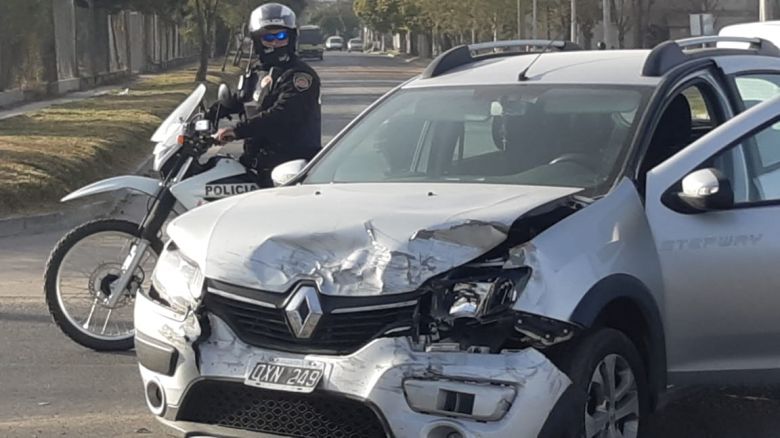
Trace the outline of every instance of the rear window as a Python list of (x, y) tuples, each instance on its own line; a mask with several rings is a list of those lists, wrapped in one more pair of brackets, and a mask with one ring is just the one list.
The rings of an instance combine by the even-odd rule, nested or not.
[(305, 30), (301, 30), (298, 39), (299, 43), (306, 44), (322, 44), (322, 36), (320, 30), (307, 29)]

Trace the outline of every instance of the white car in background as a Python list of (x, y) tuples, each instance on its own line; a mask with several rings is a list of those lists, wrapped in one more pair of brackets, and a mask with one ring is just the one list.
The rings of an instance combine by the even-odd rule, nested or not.
[(344, 42), (343, 38), (339, 36), (331, 36), (326, 40), (325, 45), (326, 50), (339, 50), (339, 51), (343, 50)]
[(364, 45), (363, 41), (359, 38), (353, 38), (348, 41), (347, 50), (348, 52), (357, 51), (362, 52), (364, 49)]

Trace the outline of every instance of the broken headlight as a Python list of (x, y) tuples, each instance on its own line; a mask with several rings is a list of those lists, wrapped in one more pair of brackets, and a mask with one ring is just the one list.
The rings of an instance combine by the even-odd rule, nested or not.
[(530, 275), (530, 269), (523, 268), (508, 270), (493, 270), (494, 272), (479, 273), (463, 276), (453, 279), (444, 296), (440, 297), (443, 301), (439, 308), (446, 308), (448, 316), (454, 319), (461, 318), (478, 318), (493, 315), (510, 309), (521, 293)]
[(152, 276), (152, 289), (149, 293), (149, 297), (178, 314), (186, 314), (194, 302), (201, 298), (204, 278), (197, 264), (184, 256), (172, 241), (159, 257)]

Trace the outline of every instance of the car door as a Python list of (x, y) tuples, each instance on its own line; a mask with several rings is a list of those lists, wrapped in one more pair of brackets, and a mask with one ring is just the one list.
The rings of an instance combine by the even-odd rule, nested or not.
[[(772, 370), (780, 368), (780, 222), (780, 172), (774, 176), (780, 165), (761, 167), (753, 162), (763, 154), (780, 154), (780, 97), (759, 104), (722, 125), (649, 172), (647, 176), (646, 210), (662, 269), (665, 298), (664, 308), (668, 366), (672, 382), (722, 382), (726, 372), (736, 372), (731, 376), (743, 381), (748, 370), (754, 378), (759, 370)], [(684, 177), (704, 168), (716, 168), (733, 186), (734, 204), (729, 207), (691, 211), (678, 197)]]

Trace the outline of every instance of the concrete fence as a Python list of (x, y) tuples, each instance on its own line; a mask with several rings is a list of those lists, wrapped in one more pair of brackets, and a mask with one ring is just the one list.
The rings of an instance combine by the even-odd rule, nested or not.
[(0, 29), (1, 41), (10, 41), (13, 36), (15, 43), (0, 43), (0, 106), (23, 99), (25, 94), (58, 94), (122, 80), (132, 74), (159, 71), (195, 59), (197, 52), (191, 44), (183, 39), (179, 27), (155, 15), (146, 15), (132, 11), (111, 12), (95, 7), (93, 0), (32, 0), (41, 4), (39, 16), (33, 17), (38, 26), (25, 35), (9, 28), (5, 31), (14, 35), (4, 35), (4, 29)]

